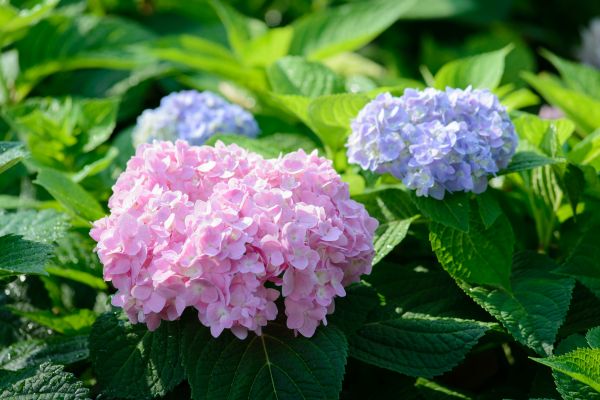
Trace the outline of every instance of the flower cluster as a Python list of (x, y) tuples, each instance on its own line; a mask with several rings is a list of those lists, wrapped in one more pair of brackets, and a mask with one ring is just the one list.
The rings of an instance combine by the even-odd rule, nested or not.
[(195, 307), (202, 324), (208, 326), (215, 338), (226, 328), (242, 339), (250, 330), (260, 334), (267, 321), (275, 319), (278, 311), (274, 300), (283, 294), (288, 327), (307, 337), (312, 336), (318, 326), (334, 308), (334, 297), (345, 295), (344, 287), (370, 272), (373, 254), (373, 235), (378, 223), (370, 217), (362, 205), (350, 199), (347, 185), (333, 169), (330, 161), (302, 150), (268, 160), (235, 145), (191, 146), (186, 141), (141, 144), (116, 183), (109, 201), (110, 215), (95, 222), (90, 235), (98, 242), (96, 250), (104, 267), (104, 278), (117, 288), (112, 304), (124, 308), (132, 322), (143, 322), (152, 330), (157, 328), (162, 320), (178, 319), (186, 307)]
[(590, 23), (589, 27), (582, 32), (582, 44), (578, 56), (582, 62), (589, 65), (600, 69), (600, 18), (595, 18)]
[(493, 174), (506, 167), (516, 148), (517, 138), (514, 127), (505, 109), (499, 102), (496, 96), (486, 90), (474, 90), (470, 88), (464, 90), (447, 88), (445, 92), (429, 88), (422, 91), (407, 89), (402, 97), (393, 97), (388, 93), (382, 94), (365, 106), (352, 123), (352, 131), (347, 144), (349, 161), (369, 170), (381, 173), (390, 173), (402, 181), (408, 188), (416, 190), (417, 195), (443, 199), (445, 192), (463, 191), (479, 193), (487, 189), (487, 175)]
[(254, 137), (259, 133), (258, 126), (252, 115), (239, 106), (229, 103), (219, 96), (211, 92), (200, 92), (189, 90), (170, 94), (162, 99), (159, 107), (155, 109), (145, 110), (138, 118), (136, 126), (132, 134), (135, 146), (155, 140), (165, 140), (174, 141), (178, 139), (183, 139), (194, 145), (201, 145), (209, 138), (217, 133), (226, 134), (237, 134)]

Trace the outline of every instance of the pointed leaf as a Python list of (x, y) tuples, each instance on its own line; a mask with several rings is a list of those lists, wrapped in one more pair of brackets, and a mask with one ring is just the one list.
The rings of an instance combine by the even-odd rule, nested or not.
[(78, 381), (72, 373), (62, 371), (65, 367), (58, 365), (53, 365), (49, 363), (44, 363), (38, 367), (25, 369), (16, 372), (8, 371), (0, 373), (0, 398), (5, 400), (38, 399), (47, 399), (78, 400), (89, 399), (89, 390), (83, 386), (82, 382)]
[(23, 239), (19, 236), (13, 235), (0, 236), (0, 276), (27, 274), (34, 274), (47, 275), (44, 269), (45, 264), (49, 261), (53, 251), (52, 246)]

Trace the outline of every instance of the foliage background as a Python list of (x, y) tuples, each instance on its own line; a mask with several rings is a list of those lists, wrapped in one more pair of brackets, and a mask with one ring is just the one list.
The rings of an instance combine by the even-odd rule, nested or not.
[[(387, 398), (597, 398), (600, 385), (598, 326), (600, 322), (600, 251), (597, 246), (600, 154), (600, 72), (572, 61), (579, 45), (581, 29), (600, 12), (599, 1), (490, 0), (242, 1), (221, 2), (162, 0), (0, 1), (0, 235), (0, 398), (51, 394), (59, 398), (111, 397), (124, 398), (342, 398), (346, 399)], [(231, 136), (219, 137), (269, 156), (300, 148), (317, 149), (332, 159), (354, 194), (382, 224), (376, 241), (377, 259), (373, 274), (336, 303), (337, 311), (313, 339), (295, 339), (274, 323), (267, 337), (241, 342), (227, 335), (214, 341), (191, 315), (149, 334), (144, 326), (131, 326), (109, 305), (110, 286), (105, 283), (88, 234), (90, 222), (104, 216), (112, 185), (133, 151), (129, 134), (137, 116), (170, 92), (187, 88), (215, 91), (253, 111), (263, 132), (257, 141)], [(384, 90), (400, 95), (406, 87), (438, 86), (492, 88), (510, 110), (522, 143), (512, 164), (483, 196), (453, 195), (442, 202), (415, 198), (389, 177), (377, 177), (347, 165), (343, 145), (350, 120), (368, 100)], [(544, 102), (561, 108), (566, 117), (551, 122), (539, 119), (536, 112)], [(273, 375), (271, 364), (284, 372)]]

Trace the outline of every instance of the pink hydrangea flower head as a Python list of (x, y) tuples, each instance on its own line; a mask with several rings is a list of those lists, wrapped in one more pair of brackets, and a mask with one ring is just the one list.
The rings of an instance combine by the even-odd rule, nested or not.
[(288, 327), (305, 336), (311, 336), (334, 308), (334, 298), (345, 295), (344, 287), (370, 272), (373, 255), (373, 235), (378, 223), (370, 217), (362, 205), (350, 199), (348, 188), (327, 159), (300, 150), (274, 159), (264, 159), (235, 145), (193, 146), (184, 141), (141, 144), (115, 185), (109, 203), (110, 215), (95, 222), (90, 234), (97, 242), (96, 250), (104, 268), (104, 279), (113, 283), (117, 291), (112, 300), (113, 305), (123, 308), (132, 322), (146, 323), (149, 329), (156, 329), (162, 320), (176, 320), (189, 306), (197, 310), (200, 322), (210, 328), (212, 335), (218, 337), (226, 328), (240, 338), (245, 338), (250, 330), (260, 335), (263, 327), (279, 315), (275, 300), (283, 295)]

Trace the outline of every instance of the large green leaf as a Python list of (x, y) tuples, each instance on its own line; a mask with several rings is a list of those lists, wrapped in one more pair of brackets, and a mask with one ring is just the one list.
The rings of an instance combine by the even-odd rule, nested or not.
[(329, 323), (334, 325), (342, 330), (347, 338), (355, 333), (363, 324), (372, 310), (379, 305), (380, 300), (375, 289), (362, 282), (346, 288), (346, 296), (342, 298), (336, 298), (335, 303), (335, 312), (327, 317)]
[(559, 57), (548, 51), (543, 51), (542, 53), (556, 68), (560, 73), (562, 78), (570, 89), (583, 93), (600, 101), (600, 72), (595, 68), (588, 65), (576, 63)]
[(512, 47), (506, 47), (499, 50), (453, 61), (443, 66), (435, 75), (435, 87), (442, 90), (447, 87), (456, 88), (464, 88), (468, 87), (493, 89), (497, 88), (501, 81), (504, 70), (504, 62), (507, 55), (510, 51)]
[(413, 6), (417, 2), (413, 0), (376, 0), (372, 1), (356, 2), (323, 11), (303, 17), (293, 24), (294, 34), (290, 47), (290, 54), (303, 55), (312, 59), (322, 59), (341, 52), (354, 50), (365, 45), (391, 25)]
[[(133, 325), (120, 316), (114, 313), (106, 313), (99, 317), (93, 327), (90, 336), (90, 356), (102, 392), (110, 396), (131, 399), (149, 399), (164, 395), (179, 383), (184, 377), (183, 369), (180, 363), (180, 335), (182, 334), (179, 323), (164, 323), (156, 331), (150, 332), (144, 324)], [(190, 348), (183, 348), (183, 352), (188, 352)]]
[(572, 277), (578, 280), (598, 297), (600, 298), (600, 249), (598, 245), (598, 236), (600, 229), (597, 225), (593, 225), (583, 231), (575, 246), (564, 263), (558, 268), (556, 272)]
[(461, 362), (469, 351), (490, 327), (486, 324), (474, 321), (451, 318), (432, 317), (424, 315), (414, 314), (374, 322), (366, 323), (349, 339), (351, 356), (368, 363), (404, 374), (412, 376), (432, 377), (449, 371)]
[(315, 131), (324, 144), (334, 151), (343, 148), (350, 130), (351, 121), (356, 117), (359, 112), (370, 99), (362, 94), (333, 94), (335, 95), (322, 96), (310, 102), (308, 106), (308, 118), (310, 122), (309, 126)]
[(208, 1), (216, 12), (226, 29), (230, 45), (238, 56), (243, 55), (247, 46), (257, 31), (266, 31), (266, 25), (258, 20), (254, 20), (243, 15), (238, 12), (232, 7), (222, 1), (214, 0)]
[(470, 210), (470, 227), (468, 232), (463, 231), (434, 222), (430, 224), (430, 240), (432, 248), (443, 267), (454, 278), (468, 283), (486, 285), (508, 289), (510, 285), (509, 278), (511, 269), (514, 240), (514, 235), (510, 223), (506, 217), (500, 216), (487, 230), (476, 210)]
[(600, 170), (600, 129), (599, 129), (588, 135), (581, 141), (575, 145), (567, 155), (567, 158), (573, 163), (577, 164), (590, 165), (595, 168), (596, 171)]
[(404, 190), (395, 188), (386, 188), (372, 191), (355, 196), (353, 199), (364, 204), (370, 215), (378, 220), (382, 224), (398, 222), (404, 220), (409, 219), (420, 213), (415, 207), (408, 192)]
[(24, 239), (42, 243), (49, 243), (57, 241), (64, 236), (68, 226), (67, 220), (65, 215), (54, 210), (48, 209), (39, 211), (29, 210), (19, 211), (11, 213), (0, 214), (0, 235), (13, 234), (22, 236)]
[(85, 68), (129, 69), (151, 63), (152, 59), (146, 53), (139, 50), (134, 46), (152, 39), (153, 35), (131, 20), (126, 21), (116, 17), (85, 15), (75, 15), (58, 14), (42, 21), (29, 30), (24, 38), (18, 41), (16, 45), (19, 55), (20, 74), (16, 83), (17, 100), (23, 99), (43, 78), (54, 73)]
[(50, 258), (53, 250), (51, 245), (30, 241), (15, 235), (10, 234), (8, 235), (0, 236), (0, 276), (26, 274), (35, 274), (48, 275), (43, 268)]
[(12, 371), (0, 371), (0, 398), (7, 400), (42, 399), (79, 400), (89, 399), (89, 390), (83, 386), (82, 382), (77, 380), (72, 373), (63, 371), (63, 366), (44, 363), (37, 367), (33, 367), (14, 372)]
[(572, 279), (558, 276), (550, 273), (557, 266), (549, 257), (530, 252), (515, 253), (513, 268), (511, 276), (511, 290), (501, 289), (491, 289), (480, 286), (474, 287), (463, 285), (466, 293), (502, 323), (518, 342), (531, 348), (541, 355), (551, 355), (557, 333), (565, 318), (570, 304), (574, 283)]
[(28, 155), (28, 151), (24, 147), (22, 143), (16, 142), (0, 142), (0, 174), (17, 163), (22, 159)]
[(588, 349), (580, 348), (565, 354), (544, 358), (532, 358), (533, 360), (545, 365), (574, 379), (589, 386), (597, 392), (600, 392), (600, 349)]
[(33, 182), (43, 187), (58, 201), (68, 210), (88, 221), (94, 221), (103, 217), (105, 213), (98, 201), (78, 184), (74, 182), (61, 172), (50, 169), (40, 169), (38, 173), (37, 179)]
[(600, 127), (600, 101), (583, 93), (566, 88), (549, 75), (545, 73), (536, 76), (530, 73), (524, 73), (523, 78), (551, 104), (560, 108), (569, 118), (573, 120), (581, 131), (585, 133), (590, 133)]
[(407, 234), (411, 224), (419, 216), (411, 217), (411, 218), (388, 222), (379, 225), (379, 226), (375, 232), (374, 239), (374, 244), (375, 256), (373, 260), (373, 265), (377, 264), (380, 261), (388, 254), (399, 244), (403, 241)]
[[(529, 144), (534, 146), (536, 150), (540, 150), (544, 151), (544, 144), (551, 136), (555, 136), (560, 145), (564, 144), (574, 132), (575, 126), (573, 122), (568, 119), (564, 118), (550, 120), (544, 119), (532, 114), (523, 113), (519, 113), (517, 117), (512, 119), (517, 133), (520, 139), (519, 148), (526, 150), (534, 150), (529, 148), (524, 148), (524, 141)], [(548, 153), (547, 155), (552, 155)]]
[[(438, 266), (428, 267), (421, 265), (402, 265), (389, 262), (383, 262), (374, 267), (372, 273), (364, 278), (385, 300), (386, 304), (393, 306), (400, 313), (414, 313), (425, 314), (438, 317), (453, 317), (465, 319), (477, 319), (481, 316), (485, 317), (485, 313), (465, 295), (449, 275)], [(336, 300), (336, 314), (337, 312), (337, 302)]]
[(340, 331), (332, 326), (320, 328), (312, 338), (295, 337), (290, 330), (272, 321), (260, 337), (255, 335), (241, 341), (228, 332), (223, 333), (218, 339), (212, 338), (208, 330), (193, 318), (186, 326), (183, 336), (182, 355), (186, 373), (194, 399), (329, 399), (338, 398), (344, 373), (347, 349), (346, 339)]
[(452, 194), (447, 194), (443, 200), (439, 200), (429, 197), (417, 196), (413, 194), (412, 199), (419, 210), (424, 216), (428, 218), (434, 223), (450, 227), (466, 232), (469, 230), (469, 215), (470, 205), (467, 193), (454, 193)]
[(531, 151), (522, 151), (515, 154), (507, 167), (499, 172), (499, 175), (530, 170), (540, 167), (560, 163), (566, 161), (561, 159), (553, 158)]
[(270, 85), (273, 91), (278, 94), (291, 95), (300, 95), (308, 97), (314, 97), (342, 92), (344, 88), (343, 80), (334, 72), (324, 65), (318, 62), (308, 61), (301, 57), (293, 56), (289, 56), (280, 59), (270, 66), (267, 71)]
[(87, 334), (78, 336), (66, 337), (52, 337), (44, 340), (38, 339), (33, 339), (17, 342), (0, 350), (0, 369), (15, 371), (21, 369), (39, 365), (45, 362), (52, 362), (56, 364), (70, 364), (87, 359), (89, 355)]

